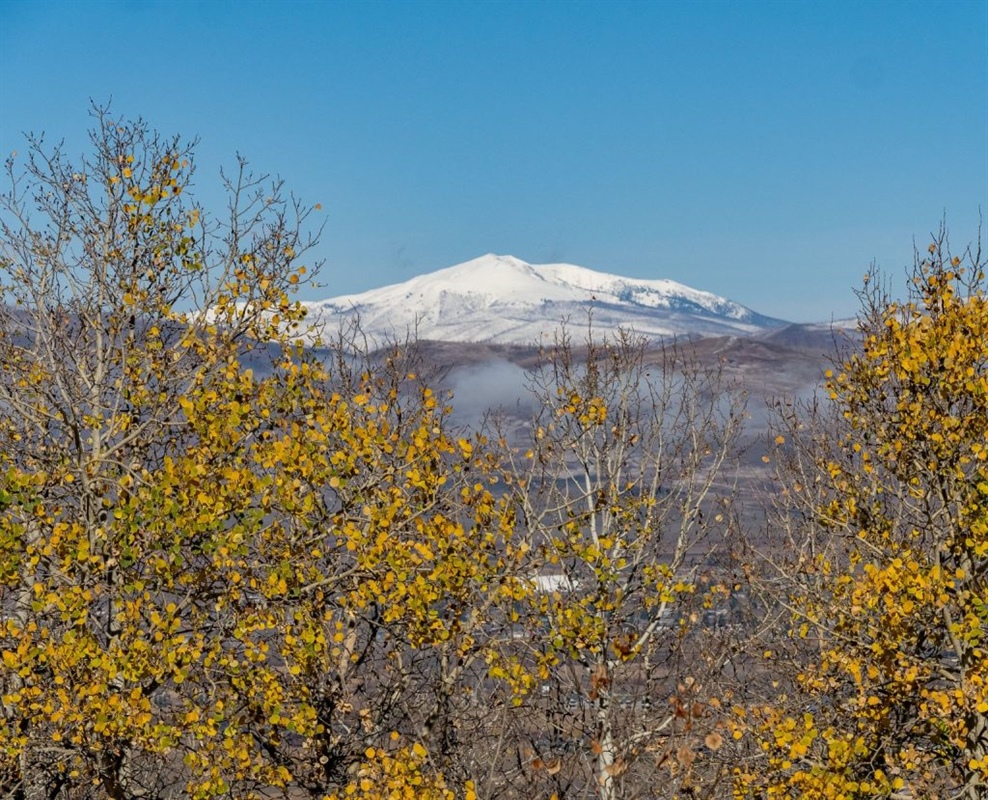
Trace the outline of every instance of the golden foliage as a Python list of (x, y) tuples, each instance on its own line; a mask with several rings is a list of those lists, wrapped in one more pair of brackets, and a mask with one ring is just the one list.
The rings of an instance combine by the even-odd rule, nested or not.
[[(322, 361), (297, 340), (304, 309), (290, 297), (309, 272), (297, 262), (312, 242), (301, 233), (309, 210), (287, 202), (243, 169), (231, 183), (231, 225), (223, 231), (188, 200), (192, 152), (178, 141), (162, 142), (140, 123), (119, 125), (97, 109), (96, 154), (74, 171), (40, 145), (23, 175), (10, 163), (11, 189), (3, 198), (3, 291), (0, 393), (0, 666), (2, 782), (21, 791), (135, 798), (184, 786), (189, 797), (252, 796), (293, 786), (317, 795), (449, 797), (439, 770), (424, 750), (464, 673), (494, 657), (481, 632), (514, 566), (505, 546), (514, 530), (511, 515), (490, 493), (490, 468), (482, 439), (457, 441), (448, 432), (448, 408), (407, 368), (399, 349), (375, 365), (337, 347)], [(49, 219), (49, 227), (32, 227), (30, 209)], [(398, 747), (390, 735), (397, 726), (412, 744)], [(41, 194), (21, 193), (23, 180)]]
[(964, 260), (950, 256), (942, 234), (917, 264), (908, 301), (896, 304), (872, 286), (863, 293), (862, 343), (835, 374), (830, 372), (826, 386), (836, 411), (834, 429), (813, 445), (797, 425), (788, 438), (802, 443), (814, 464), (812, 474), (802, 474), (790, 461), (790, 509), (804, 514), (802, 563), (788, 577), (794, 636), (804, 639), (806, 656), (795, 679), (792, 698), (753, 709), (769, 770), (741, 772), (742, 795), (763, 793), (768, 797), (983, 797), (988, 787), (988, 656), (984, 639), (988, 602), (988, 305), (981, 257), (970, 252)]

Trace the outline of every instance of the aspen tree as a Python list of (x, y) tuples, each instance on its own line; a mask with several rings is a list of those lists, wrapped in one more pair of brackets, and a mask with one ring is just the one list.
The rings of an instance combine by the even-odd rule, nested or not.
[(780, 531), (788, 531), (789, 541), (769, 557), (776, 598), (790, 616), (789, 637), (769, 649), (766, 671), (777, 678), (778, 694), (749, 709), (744, 725), (758, 729), (761, 757), (739, 771), (739, 795), (780, 798), (984, 798), (988, 792), (988, 661), (984, 638), (988, 615), (988, 314), (984, 262), (978, 249), (953, 255), (943, 228), (916, 260), (904, 302), (894, 301), (878, 279), (870, 278), (861, 293), (860, 340), (825, 378), (831, 410), (791, 416), (775, 442), (782, 485)]

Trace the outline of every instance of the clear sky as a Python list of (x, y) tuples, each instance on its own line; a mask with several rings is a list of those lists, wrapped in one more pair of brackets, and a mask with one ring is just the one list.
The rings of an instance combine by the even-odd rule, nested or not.
[(199, 198), (212, 203), (218, 169), (242, 152), (260, 170), (278, 173), (303, 200), (322, 203), (327, 225), (319, 255), (325, 259), (321, 296), (363, 291), (495, 251), (537, 262), (564, 261), (632, 277), (669, 278), (732, 298), (767, 314), (804, 322), (851, 315), (858, 308), (852, 291), (873, 261), (897, 277), (945, 216), (955, 246), (976, 239), (980, 215), (988, 213), (988, 0), (864, 2), (577, 2), (420, 1), (346, 2), (0, 0), (0, 152), (23, 148), (22, 131), (42, 132), (82, 150), (90, 97), (126, 117), (142, 116), (161, 131), (199, 137)]

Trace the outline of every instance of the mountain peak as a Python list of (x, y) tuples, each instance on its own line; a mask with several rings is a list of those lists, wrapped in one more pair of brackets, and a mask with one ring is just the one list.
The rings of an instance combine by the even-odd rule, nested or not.
[(508, 266), (513, 267), (526, 266), (530, 266), (528, 263), (510, 254), (503, 254), (488, 253), (470, 261), (464, 263), (469, 264), (474, 264), (479, 267), (488, 266)]
[(370, 337), (402, 336), (411, 331), (420, 339), (530, 344), (551, 333), (566, 319), (582, 324), (585, 314), (593, 308), (595, 326), (602, 333), (621, 327), (632, 328), (651, 339), (682, 335), (718, 335), (728, 333), (752, 333), (781, 324), (727, 299), (671, 281), (627, 278), (569, 264), (531, 264), (513, 256), (489, 253), (474, 259), (383, 288), (307, 304), (314, 322), (335, 326), (356, 315)]

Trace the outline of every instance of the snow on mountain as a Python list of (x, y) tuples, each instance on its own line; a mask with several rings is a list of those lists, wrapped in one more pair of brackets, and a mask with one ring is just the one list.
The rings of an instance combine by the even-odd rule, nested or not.
[(602, 332), (624, 326), (651, 338), (688, 335), (750, 334), (780, 325), (781, 321), (762, 316), (736, 302), (668, 280), (645, 280), (622, 277), (568, 264), (532, 265), (514, 257), (489, 254), (473, 260), (375, 290), (306, 303), (310, 321), (331, 331), (358, 317), (362, 330), (372, 338), (413, 334), (421, 340), (531, 344), (552, 333), (565, 320), (576, 328), (586, 325), (586, 312), (592, 308), (595, 329)]

